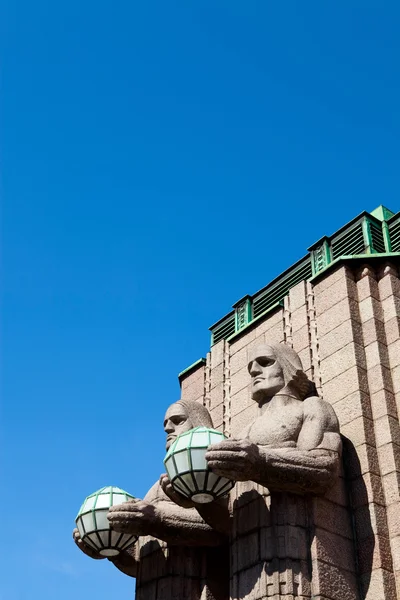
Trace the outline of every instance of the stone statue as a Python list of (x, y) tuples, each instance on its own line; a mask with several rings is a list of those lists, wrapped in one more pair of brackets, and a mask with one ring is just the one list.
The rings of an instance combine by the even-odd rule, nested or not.
[(292, 348), (284, 344), (256, 346), (248, 355), (248, 368), (251, 378), (252, 398), (258, 403), (259, 413), (256, 419), (247, 426), (238, 440), (228, 440), (210, 447), (206, 455), (210, 467), (215, 473), (234, 479), (238, 482), (231, 495), (230, 553), (231, 557), (231, 600), (310, 599), (313, 595), (311, 542), (313, 537), (313, 524), (314, 497), (325, 493), (336, 478), (340, 464), (341, 448), (338, 421), (331, 406), (317, 396), (315, 386), (304, 373), (300, 359)]
[[(113, 528), (118, 531), (132, 533), (140, 536), (135, 545), (117, 556), (109, 559), (119, 569), (126, 574), (136, 578), (136, 600), (169, 600), (173, 598), (189, 598), (193, 600), (227, 600), (229, 596), (229, 576), (228, 549), (225, 536), (214, 529), (203, 520), (194, 508), (183, 508), (174, 502), (164, 493), (160, 482), (164, 482), (166, 475), (162, 475), (142, 500), (131, 501), (111, 508), (108, 517)], [(169, 407), (165, 415), (164, 428), (167, 435), (167, 450), (179, 434), (198, 426), (213, 427), (212, 421), (207, 409), (197, 402), (181, 400)], [(76, 528), (72, 534), (76, 544), (86, 554), (92, 558), (98, 559), (104, 558), (83, 543)], [(170, 494), (174, 499), (174, 493), (170, 489)]]
[(259, 417), (244, 430), (239, 440), (228, 440), (212, 446), (206, 455), (210, 468), (217, 474), (239, 481), (253, 481), (273, 490), (323, 494), (333, 482), (338, 470), (341, 448), (338, 420), (331, 405), (317, 396), (315, 387), (303, 371), (300, 359), (292, 348), (283, 344), (257, 346), (249, 355), (248, 369), (252, 380), (252, 398), (259, 404)]
[[(312, 592), (311, 550), (313, 497), (324, 494), (335, 481), (340, 464), (341, 448), (338, 421), (331, 405), (319, 398), (314, 385), (304, 373), (300, 359), (292, 348), (284, 344), (256, 346), (248, 355), (248, 368), (251, 378), (252, 398), (258, 403), (259, 413), (256, 419), (248, 425), (238, 439), (230, 439), (209, 447), (206, 458), (211, 469), (219, 475), (238, 481), (230, 496), (230, 516), (223, 519), (215, 517), (222, 509), (214, 503), (198, 508), (205, 520), (216, 529), (222, 521), (229, 531), (231, 562), (231, 600), (257, 600), (285, 598), (304, 600), (311, 598)], [(167, 482), (163, 480), (163, 489), (172, 498)]]

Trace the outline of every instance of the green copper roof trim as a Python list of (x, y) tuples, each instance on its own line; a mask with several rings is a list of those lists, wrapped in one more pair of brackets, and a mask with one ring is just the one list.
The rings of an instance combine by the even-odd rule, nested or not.
[(233, 310), (226, 314), (220, 319), (216, 322), (212, 324), (209, 328), (210, 331), (219, 325), (229, 317), (233, 315), (235, 311)]
[(391, 252), (387, 253), (383, 253), (365, 254), (355, 255), (341, 256), (334, 260), (322, 270), (307, 281), (314, 283), (321, 277), (322, 277), (329, 271), (343, 262), (354, 261), (363, 261), (367, 262), (371, 260), (375, 261), (382, 260), (386, 260), (392, 258), (398, 258), (400, 264), (400, 252)]
[(233, 306), (235, 310), (235, 332), (237, 332), (244, 328), (252, 319), (252, 301), (251, 296), (247, 295), (240, 300)]
[(278, 302), (271, 306), (262, 313), (252, 320), (246, 325), (225, 340), (230, 342), (258, 323), (261, 320), (268, 314), (277, 310), (283, 308), (283, 302), (282, 300)]
[(201, 366), (206, 364), (206, 359), (203, 357), (193, 363), (188, 367), (179, 373), (178, 376), (180, 382), (183, 377), (188, 375), (190, 371), (194, 371), (195, 370)]
[[(371, 213), (367, 211), (363, 211), (355, 217), (329, 236), (323, 236), (316, 242), (311, 245), (306, 249), (310, 252), (320, 245), (325, 240), (332, 242), (333, 239), (337, 237), (341, 234), (345, 232), (348, 228), (354, 225), (364, 217), (371, 218), (375, 219), (377, 222), (381, 223), (381, 219)], [(388, 209), (385, 210), (390, 214), (390, 218), (397, 213), (394, 213)]]
[(293, 270), (302, 265), (303, 261), (305, 263), (309, 259), (310, 261), (310, 254), (305, 255), (277, 276), (266, 285), (261, 288), (249, 297), (253, 299), (260, 295), (269, 288), (278, 283), (285, 276), (290, 274)]
[(381, 221), (386, 221), (390, 219), (395, 213), (385, 207), (385, 206), (381, 205), (369, 213), (373, 216)]
[(368, 218), (364, 217), (362, 221), (362, 226), (364, 238), (365, 247), (366, 251), (368, 254), (376, 252), (373, 248), (372, 240), (371, 236), (370, 225)]
[(236, 308), (248, 299), (251, 299), (251, 296), (248, 294), (247, 294), (241, 298), (231, 306), (235, 309)]
[(391, 239), (390, 237), (389, 226), (386, 220), (385, 219), (382, 223), (382, 229), (384, 241), (386, 252), (391, 252), (392, 250)]
[(211, 345), (218, 343), (221, 339), (232, 340), (257, 321), (279, 305), (293, 287), (301, 281), (312, 281), (342, 260), (362, 259), (367, 260), (371, 257), (380, 257), (386, 259), (396, 259), (400, 254), (400, 212), (395, 213), (382, 205), (371, 212), (364, 211), (351, 220), (330, 236), (324, 236), (308, 248), (308, 254), (287, 269), (254, 294), (244, 296), (233, 305), (234, 310), (227, 314), (209, 328), (211, 332)]
[(332, 261), (332, 257), (331, 250), (328, 237), (324, 236), (320, 241), (313, 245), (312, 250), (310, 250), (311, 258), (312, 274), (314, 275)]
[[(279, 309), (283, 308), (283, 299), (282, 301), (277, 302), (268, 308), (259, 315), (250, 321), (241, 329), (237, 331), (228, 337), (226, 338), (221, 338), (227, 341), (231, 341), (238, 337), (244, 332), (248, 331), (252, 326), (256, 325), (260, 321), (268, 314), (273, 312)], [(221, 339), (214, 343), (211, 341), (211, 347), (220, 342)]]

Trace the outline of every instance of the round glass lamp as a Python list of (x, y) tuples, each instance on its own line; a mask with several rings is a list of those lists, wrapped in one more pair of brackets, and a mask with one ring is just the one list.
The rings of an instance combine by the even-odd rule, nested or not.
[(164, 464), (173, 488), (182, 495), (197, 503), (208, 503), (228, 493), (236, 483), (231, 480), (217, 475), (209, 469), (205, 456), (208, 446), (227, 439), (224, 434), (216, 430), (204, 427), (196, 427), (178, 436), (169, 449), (164, 460)]
[(108, 511), (111, 506), (123, 503), (135, 499), (135, 498), (123, 490), (117, 487), (108, 486), (100, 489), (86, 498), (81, 507), (76, 518), (76, 524), (83, 542), (102, 555), (106, 557), (110, 557), (118, 555), (121, 550), (125, 550), (137, 541), (137, 536), (113, 531), (110, 527), (110, 523), (107, 518)]

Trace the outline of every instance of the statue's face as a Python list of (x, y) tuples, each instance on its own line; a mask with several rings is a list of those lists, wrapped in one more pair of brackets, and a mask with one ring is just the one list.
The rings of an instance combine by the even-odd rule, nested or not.
[(277, 362), (276, 357), (272, 349), (267, 345), (262, 345), (253, 349), (249, 356), (249, 360), (248, 369), (252, 379), (252, 398), (260, 403), (264, 400), (273, 396), (285, 386), (285, 382), (282, 368), (279, 362)]
[(167, 434), (166, 449), (168, 450), (171, 445), (178, 435), (192, 429), (192, 424), (183, 406), (177, 403), (175, 403), (169, 407), (166, 413), (164, 421), (164, 429)]

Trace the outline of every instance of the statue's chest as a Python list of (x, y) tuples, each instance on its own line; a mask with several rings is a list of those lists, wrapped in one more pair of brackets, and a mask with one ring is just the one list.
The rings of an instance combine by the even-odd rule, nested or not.
[(296, 445), (297, 439), (301, 429), (303, 419), (302, 410), (296, 406), (291, 405), (289, 406), (276, 408), (273, 410), (268, 410), (254, 422), (250, 428), (248, 435), (248, 439), (252, 442), (259, 445), (270, 445), (274, 446), (289, 445)]

